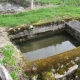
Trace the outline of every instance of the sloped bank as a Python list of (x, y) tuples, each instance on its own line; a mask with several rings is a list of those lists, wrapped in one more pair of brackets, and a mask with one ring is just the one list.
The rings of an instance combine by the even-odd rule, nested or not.
[[(8, 74), (8, 71), (10, 73), (13, 79), (14, 80), (26, 80), (24, 76), (23, 77), (23, 72), (22, 68), (21, 68), (24, 63), (22, 63), (22, 59), (23, 55), (19, 53), (21, 52), (13, 45), (9, 39), (5, 28), (0, 28), (0, 80), (12, 80)], [(6, 67), (7, 71), (5, 69)]]
[[(54, 77), (59, 80), (60, 79), (60, 80), (63, 80), (65, 78), (66, 80), (68, 80), (69, 78), (68, 77), (70, 76), (70, 79), (73, 79), (73, 77), (76, 79), (80, 77), (79, 73), (80, 73), (79, 66), (78, 65), (80, 60), (80, 47), (74, 49), (51, 57), (45, 58), (44, 59), (40, 59), (41, 60), (31, 61), (30, 63), (28, 60), (25, 59), (23, 56), (21, 58), (22, 59), (21, 62), (22, 64), (25, 64), (23, 66), (20, 67), (24, 70), (24, 72), (28, 75), (28, 78), (27, 79), (30, 79), (30, 78), (34, 79), (35, 78), (37, 80), (37, 79), (40, 79), (40, 80), (47, 80), (48, 77), (50, 80), (55, 80)], [(16, 42), (18, 41), (18, 42), (21, 42), (26, 40), (29, 40), (37, 37), (34, 37), (34, 34), (32, 35), (33, 34), (25, 35), (29, 37), (26, 37), (26, 39), (25, 40), (18, 41), (19, 39), (24, 38), (25, 36), (21, 34), (24, 34), (26, 28), (27, 30), (30, 30), (30, 31), (34, 30), (34, 26), (37, 28), (37, 27), (39, 28), (38, 30), (41, 28), (41, 30), (40, 33), (42, 33), (43, 34), (44, 32), (48, 32), (49, 29), (51, 33), (50, 34), (53, 34), (54, 33), (54, 31), (57, 32), (56, 30), (60, 30), (60, 31), (63, 31), (65, 29), (65, 24), (64, 21), (61, 22), (56, 22), (56, 24), (54, 24), (54, 22), (48, 23), (44, 25), (44, 24), (43, 25), (40, 25), (40, 24), (34, 25), (33, 26), (31, 25), (31, 26), (25, 26), (23, 25), (23, 27), (21, 27), (21, 28), (19, 27), (19, 28), (15, 28), (13, 29), (12, 28), (6, 31), (9, 31), (10, 36), (9, 36), (11, 38), (11, 40), (13, 40)], [(55, 30), (53, 29), (53, 26), (55, 26), (57, 24), (56, 28), (57, 27), (57, 29), (55, 28)], [(38, 31), (36, 29), (37, 33), (35, 33), (35, 35), (38, 34), (39, 37)], [(18, 40), (17, 40), (17, 37), (14, 37), (17, 34), (18, 35)], [(47, 26), (47, 30), (44, 29)], [(51, 26), (50, 29), (49, 26)], [(15, 41), (15, 38), (17, 41)], [(51, 24), (53, 25), (52, 27)], [(58, 28), (57, 26), (59, 26)], [(12, 35), (13, 37), (11, 37)], [(40, 36), (41, 38), (42, 36)], [(76, 76), (74, 77), (74, 75)], [(60, 26), (60, 25), (62, 25)], [(53, 23), (53, 24), (52, 23)], [(42, 27), (41, 26), (42, 26)], [(44, 26), (45, 26), (45, 27)], [(44, 27), (44, 28), (43, 28)], [(52, 31), (52, 32), (51, 32)], [(19, 33), (19, 34), (18, 34)], [(49, 34), (49, 33), (48, 33)], [(40, 34), (41, 35), (41, 34)], [(45, 34), (44, 35), (45, 35)], [(22, 55), (22, 54), (21, 54)], [(72, 77), (72, 78), (71, 78)]]

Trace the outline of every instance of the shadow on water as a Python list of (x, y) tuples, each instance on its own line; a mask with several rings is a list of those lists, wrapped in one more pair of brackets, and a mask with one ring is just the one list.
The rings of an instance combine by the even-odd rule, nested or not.
[(21, 43), (18, 44), (19, 47), (25, 57), (30, 61), (40, 59), (47, 57), (52, 56), (56, 54), (60, 54), (59, 53), (67, 51), (72, 49), (78, 46), (79, 46), (79, 44), (80, 42), (79, 42), (71, 36), (66, 32), (63, 32), (56, 34), (44, 37), (35, 39)]

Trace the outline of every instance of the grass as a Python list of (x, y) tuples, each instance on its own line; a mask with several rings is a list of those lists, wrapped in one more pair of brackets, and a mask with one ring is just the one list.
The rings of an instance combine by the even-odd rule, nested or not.
[[(62, 4), (62, 0), (34, 0), (37, 2), (44, 4), (50, 3), (53, 4)], [(71, 5), (80, 6), (80, 0), (63, 0), (65, 1), (65, 5)]]
[(4, 64), (10, 60), (11, 60), (12, 54), (15, 52), (14, 47), (15, 46), (10, 45), (6, 45), (5, 48), (4, 46), (2, 50), (5, 56), (6, 56), (3, 60), (3, 62)]
[[(3, 54), (4, 52), (5, 57), (2, 62), (4, 63), (2, 64), (7, 64), (7, 66), (9, 66), (13, 68), (15, 68), (15, 66), (17, 62), (17, 60), (12, 56), (16, 54), (17, 54), (17, 53), (13, 45), (8, 44), (7, 46), (6, 44), (6, 46), (2, 48)], [(15, 70), (11, 72), (11, 76), (13, 79), (14, 80), (18, 80), (18, 75), (17, 77), (18, 71), (17, 67), (16, 70)]]
[(43, 22), (44, 20), (44, 22), (50, 20), (55, 20), (57, 18), (62, 19), (67, 16), (70, 17), (74, 17), (72, 18), (79, 17), (80, 17), (80, 7), (76, 7), (72, 6), (74, 7), (66, 6), (64, 7), (50, 8), (42, 8), (38, 10), (34, 10), (27, 12), (21, 12), (17, 14), (11, 15), (8, 14), (0, 15), (0, 24), (1, 28), (3, 26), (13, 27), (23, 24), (30, 24), (38, 22), (42, 22), (41, 21)]
[(18, 80), (18, 75), (17, 77), (18, 70), (17, 69), (10, 74), (13, 79), (14, 80)]
[(35, 0), (35, 2), (39, 2), (44, 4), (49, 3), (55, 4), (59, 4), (63, 1), (59, 0)]

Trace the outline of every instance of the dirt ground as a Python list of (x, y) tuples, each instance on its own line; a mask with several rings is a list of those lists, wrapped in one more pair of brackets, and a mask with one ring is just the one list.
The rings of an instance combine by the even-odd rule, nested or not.
[(1, 48), (7, 44), (9, 40), (5, 35), (5, 31), (4, 33), (5, 29), (4, 28), (0, 28), (0, 60), (1, 62), (4, 57), (4, 54), (2, 53)]

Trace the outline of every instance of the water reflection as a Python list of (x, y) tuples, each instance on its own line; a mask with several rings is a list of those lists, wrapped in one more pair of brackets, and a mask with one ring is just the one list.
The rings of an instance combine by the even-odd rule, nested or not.
[(59, 33), (61, 34), (50, 36), (45, 37), (47, 38), (38, 39), (30, 41), (29, 41), (19, 44), (20, 49), (23, 53), (23, 54), (27, 59), (28, 60), (30, 61), (40, 59), (47, 57), (52, 56), (56, 54), (60, 54), (59, 53), (67, 51), (74, 48), (78, 45), (79, 45), (79, 42), (77, 41), (71, 36), (65, 33), (63, 34), (64, 33)]
[(52, 45), (54, 46), (50, 46), (43, 48), (33, 51), (27, 52), (27, 54), (25, 53), (23, 53), (25, 57), (29, 60), (34, 60), (43, 58), (57, 54), (74, 48), (76, 47), (68, 41), (65, 41), (60, 44), (55, 45), (57, 46)]

